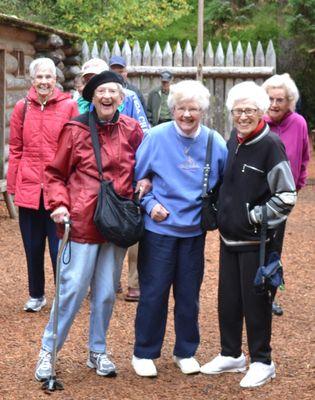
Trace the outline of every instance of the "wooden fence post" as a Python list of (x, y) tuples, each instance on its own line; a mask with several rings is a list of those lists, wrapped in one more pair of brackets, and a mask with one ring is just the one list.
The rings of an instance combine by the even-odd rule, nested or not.
[[(225, 52), (220, 42), (214, 54), (210, 40), (201, 58), (204, 62), (203, 73), (203, 82), (211, 93), (210, 108), (203, 120), (205, 124), (216, 129), (227, 139), (230, 135), (231, 123), (225, 107), (225, 103), (228, 92), (234, 85), (245, 80), (254, 80), (259, 84), (276, 72), (276, 55), (272, 41), (270, 39), (265, 54), (261, 42), (257, 43), (254, 56), (251, 43), (247, 42), (245, 54), (242, 43), (238, 41), (235, 51), (230, 41)], [(131, 49), (129, 42), (125, 40), (121, 51), (119, 44), (115, 41), (111, 52), (106, 41), (104, 42), (99, 56), (107, 62), (111, 55), (123, 55), (127, 63), (129, 78), (133, 84), (137, 85), (143, 93), (146, 100), (150, 90), (154, 87), (160, 85), (160, 73), (167, 69), (173, 73), (175, 82), (181, 79), (195, 79), (197, 70), (197, 48), (193, 49), (188, 39), (183, 50), (180, 42), (177, 42), (173, 52), (170, 42), (166, 43), (162, 52), (159, 42), (156, 42), (152, 51), (148, 42), (146, 42), (142, 51), (138, 40)], [(83, 41), (82, 52), (82, 57), (84, 61), (91, 57), (87, 43)], [(94, 42), (92, 54), (98, 53), (97, 46)]]

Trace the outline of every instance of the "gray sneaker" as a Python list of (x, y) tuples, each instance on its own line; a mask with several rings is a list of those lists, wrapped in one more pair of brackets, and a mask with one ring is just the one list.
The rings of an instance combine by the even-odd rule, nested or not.
[(49, 352), (43, 349), (42, 348), (39, 354), (39, 358), (36, 366), (35, 375), (36, 380), (40, 381), (40, 382), (50, 378), (50, 376), (52, 371), (52, 367), (51, 360), (52, 354)]
[(90, 351), (89, 356), (87, 362), (87, 366), (90, 368), (95, 368), (97, 374), (103, 376), (112, 377), (116, 376), (116, 368), (114, 363), (110, 360), (106, 354), (107, 353), (98, 353)]
[(37, 312), (41, 310), (46, 304), (46, 300), (45, 296), (43, 296), (39, 298), (32, 298), (31, 296), (24, 306), (24, 310), (28, 312)]

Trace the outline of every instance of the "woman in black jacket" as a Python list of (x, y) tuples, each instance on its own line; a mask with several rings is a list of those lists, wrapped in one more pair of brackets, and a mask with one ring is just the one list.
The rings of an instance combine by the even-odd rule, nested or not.
[(253, 283), (259, 264), (260, 229), (262, 220), (262, 206), (266, 206), (268, 223), (266, 259), (268, 259), (275, 227), (286, 219), (296, 200), (296, 195), (294, 181), (282, 142), (269, 128), (262, 118), (270, 103), (265, 91), (253, 82), (243, 82), (233, 87), (228, 94), (226, 105), (232, 115), (234, 126), (228, 144), (228, 158), (223, 183), (220, 190), (218, 220), (221, 241), (220, 248), (220, 264), (218, 302), (219, 321), (221, 340), (221, 353), (201, 368), (201, 373), (214, 374), (225, 372), (240, 372), (246, 370), (246, 359), (241, 349), (243, 321), (245, 317), (250, 361), (249, 370), (240, 383), (240, 387), (253, 387), (262, 385), (275, 376), (275, 367), (271, 357), (271, 303), (267, 296), (257, 295), (254, 291)]

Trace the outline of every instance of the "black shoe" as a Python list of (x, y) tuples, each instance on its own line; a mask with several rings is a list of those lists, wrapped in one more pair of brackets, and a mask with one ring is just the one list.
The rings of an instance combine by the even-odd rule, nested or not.
[(272, 313), (277, 316), (282, 316), (283, 314), (283, 310), (281, 306), (279, 305), (274, 301), (272, 304)]
[(120, 294), (124, 292), (123, 291), (122, 285), (120, 280), (118, 286), (118, 287), (116, 291), (116, 294)]

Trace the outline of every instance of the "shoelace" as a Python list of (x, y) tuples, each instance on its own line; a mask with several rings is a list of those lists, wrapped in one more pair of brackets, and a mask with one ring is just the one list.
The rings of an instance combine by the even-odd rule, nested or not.
[(112, 364), (112, 363), (108, 358), (106, 354), (99, 354), (97, 357), (97, 362), (99, 365), (108, 366)]
[(42, 356), (40, 364), (41, 368), (41, 369), (45, 370), (49, 370), (51, 367), (51, 354), (47, 352)]

